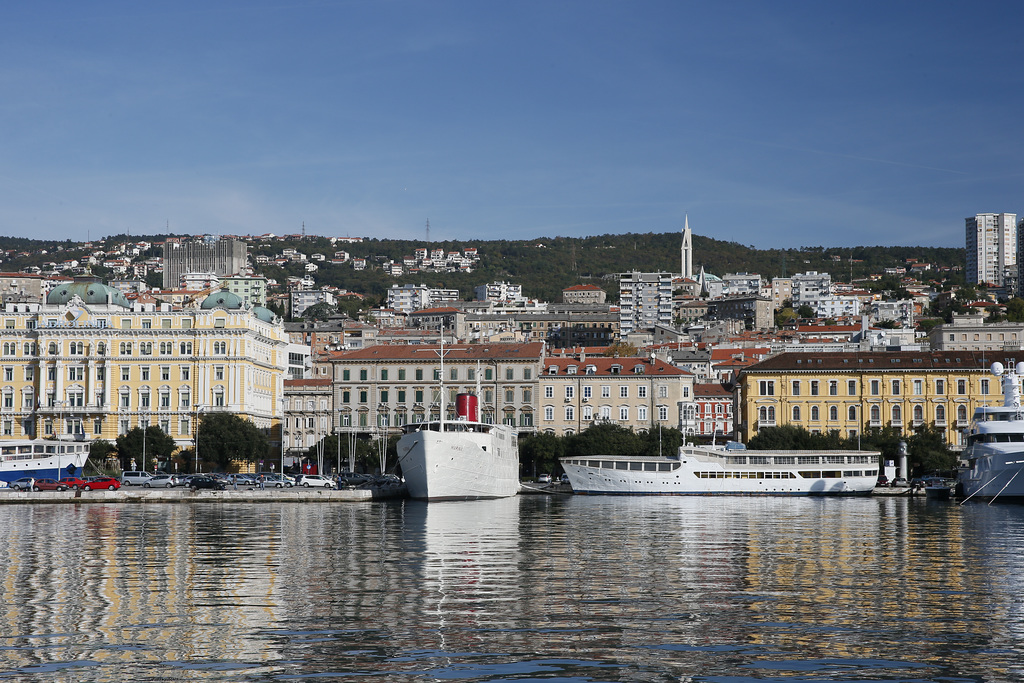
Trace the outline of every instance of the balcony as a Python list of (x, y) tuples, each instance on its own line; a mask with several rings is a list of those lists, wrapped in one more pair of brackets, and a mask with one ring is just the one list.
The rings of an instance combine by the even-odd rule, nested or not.
[(869, 427), (876, 427), (880, 428), (882, 427), (882, 423), (880, 419), (870, 419), (868, 423)]
[(772, 427), (776, 427), (776, 420), (772, 419), (758, 419), (757, 424), (758, 428)]
[(903, 424), (903, 420), (895, 420), (895, 419), (890, 421), (890, 426), (896, 428), (902, 428)]
[(969, 420), (965, 419), (957, 419), (955, 425), (958, 428), (965, 428), (969, 426)]

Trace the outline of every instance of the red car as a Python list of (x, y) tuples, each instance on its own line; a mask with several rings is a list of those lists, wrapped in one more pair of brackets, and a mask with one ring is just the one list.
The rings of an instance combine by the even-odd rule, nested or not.
[(35, 480), (33, 488), (34, 491), (66, 491), (68, 486), (52, 478), (41, 478)]
[(78, 490), (84, 488), (87, 482), (85, 480), (75, 477), (65, 477), (60, 479), (60, 483), (64, 485), (69, 489)]
[(115, 478), (102, 476), (88, 478), (83, 486), (84, 490), (91, 490), (102, 489), (115, 490), (121, 488), (121, 481)]

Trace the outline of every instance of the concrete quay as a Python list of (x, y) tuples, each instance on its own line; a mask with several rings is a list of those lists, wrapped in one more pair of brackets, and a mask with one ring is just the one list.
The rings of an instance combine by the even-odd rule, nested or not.
[(192, 491), (187, 488), (149, 489), (138, 487), (126, 487), (113, 491), (106, 490), (84, 491), (16, 491), (6, 488), (0, 489), (0, 505), (9, 504), (47, 503), (56, 504), (136, 504), (159, 503), (256, 503), (309, 502), (332, 503), (362, 502), (406, 497), (404, 485), (375, 489), (333, 489), (294, 487), (285, 489), (269, 488), (263, 490), (256, 488), (252, 489), (202, 490)]

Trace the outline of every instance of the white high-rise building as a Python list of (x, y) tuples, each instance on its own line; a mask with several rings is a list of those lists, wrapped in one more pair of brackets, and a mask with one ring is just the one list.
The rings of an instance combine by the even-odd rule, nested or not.
[(672, 322), (672, 284), (673, 274), (665, 272), (646, 273), (634, 272), (620, 274), (620, 334), (624, 335), (637, 330), (649, 328), (659, 325), (670, 326)]
[(1004, 285), (1004, 274), (1007, 269), (1016, 270), (1017, 258), (1017, 235), (1016, 214), (1008, 213), (980, 213), (975, 216), (966, 218), (966, 281), (972, 284), (987, 283), (1000, 288)]

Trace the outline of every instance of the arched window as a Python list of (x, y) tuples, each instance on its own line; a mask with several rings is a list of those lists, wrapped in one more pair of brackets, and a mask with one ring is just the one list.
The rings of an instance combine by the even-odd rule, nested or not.
[(818, 421), (820, 418), (819, 410), (818, 406), (812, 406), (810, 410), (810, 421)]
[(792, 411), (792, 421), (801, 421), (801, 411), (800, 406), (793, 406)]
[(901, 407), (898, 405), (894, 405), (891, 412), (892, 416), (892, 420), (895, 422), (900, 422), (902, 419)]
[(838, 406), (829, 406), (829, 421), (838, 421)]
[(857, 413), (856, 406), (849, 406), (848, 411), (848, 420), (853, 421), (857, 419), (856, 415)]
[(937, 422), (944, 422), (946, 418), (945, 415), (945, 407), (942, 405), (937, 405), (935, 412), (935, 418)]
[(872, 405), (870, 411), (870, 420), (876, 422), (880, 420), (880, 410), (878, 405)]
[(916, 421), (923, 421), (923, 407), (920, 405), (915, 405), (913, 411), (913, 419)]
[(964, 404), (957, 407), (957, 421), (967, 421), (967, 408)]

